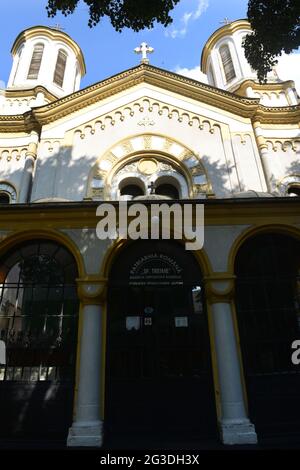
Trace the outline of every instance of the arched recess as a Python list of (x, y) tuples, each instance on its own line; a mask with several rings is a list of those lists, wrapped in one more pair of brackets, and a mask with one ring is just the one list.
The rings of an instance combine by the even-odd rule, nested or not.
[(292, 361), (292, 343), (299, 338), (300, 330), (300, 234), (296, 229), (279, 226), (271, 226), (249, 231), (235, 246), (234, 272), (236, 276), (236, 305), (237, 319), (249, 407), (249, 417), (255, 425), (259, 438), (277, 435), (290, 435), (297, 433), (300, 425), (299, 397), (300, 391), (300, 370)]
[(95, 165), (91, 170), (88, 181), (87, 194), (87, 198), (103, 199), (108, 200), (114, 196), (116, 199), (117, 189), (116, 177), (126, 165), (126, 172), (131, 174), (128, 176), (141, 178), (145, 185), (162, 174), (173, 176), (178, 179), (182, 187), (182, 197), (205, 197), (212, 194), (212, 189), (204, 167), (199, 156), (194, 153), (183, 144), (167, 137), (155, 134), (143, 134), (128, 138), (116, 144), (108, 151), (98, 159)]
[(182, 244), (174, 241), (156, 240), (152, 241), (140, 240), (124, 244), (110, 261), (104, 271), (108, 278), (106, 362), (105, 422), (107, 440), (112, 442), (125, 431), (132, 444), (137, 437), (144, 443), (152, 436), (158, 445), (162, 445), (167, 435), (170, 440), (183, 434), (200, 438), (217, 438), (217, 424), (211, 365), (208, 328), (203, 285), (203, 274), (194, 256), (185, 250)]
[(0, 384), (2, 400), (0, 404), (2, 425), (1, 438), (36, 440), (40, 439), (64, 441), (72, 422), (78, 328), (78, 314), (79, 304), (77, 293), (78, 266), (76, 259), (68, 248), (58, 241), (59, 237), (31, 232), (31, 237), (27, 232), (7, 238), (0, 248), (0, 327), (2, 347), (5, 351), (5, 359), (0, 367)]
[(293, 174), (285, 177), (284, 177), (278, 185), (278, 189), (280, 193), (280, 195), (285, 196), (291, 196), (290, 192), (293, 187), (299, 189), (300, 189), (300, 174)]
[[(7, 203), (16, 203), (17, 201), (17, 192), (15, 188), (12, 184), (5, 181), (1, 181), (0, 184), (0, 196), (3, 195), (3, 196), (6, 195), (7, 197)], [(4, 204), (4, 200), (3, 198), (3, 202)]]
[(55, 230), (50, 229), (44, 230), (25, 230), (16, 232), (6, 237), (0, 244), (0, 258), (6, 255), (9, 250), (15, 246), (29, 240), (35, 239), (50, 240), (58, 243), (65, 247), (75, 258), (79, 277), (81, 278), (85, 276), (85, 271), (84, 262), (81, 254), (79, 249), (71, 239), (62, 233)]

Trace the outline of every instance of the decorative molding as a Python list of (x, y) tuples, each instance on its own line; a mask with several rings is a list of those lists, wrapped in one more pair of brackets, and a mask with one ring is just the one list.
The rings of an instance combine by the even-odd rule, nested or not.
[[(140, 171), (147, 175), (152, 175), (155, 171), (152, 165), (156, 165), (158, 171), (168, 171), (177, 173), (183, 176), (188, 184), (190, 197), (196, 197), (198, 193), (212, 193), (211, 186), (199, 156), (195, 154), (181, 143), (167, 137), (156, 134), (138, 134), (138, 135), (128, 138), (116, 144), (106, 153), (100, 157), (91, 171), (88, 183), (87, 198), (98, 198), (102, 196), (105, 200), (110, 198), (110, 190), (114, 176), (118, 173), (126, 171), (136, 172)], [(146, 163), (146, 168), (141, 170), (144, 163)], [(131, 152), (127, 152), (130, 148)]]
[[(139, 100), (129, 103), (122, 107), (114, 111), (101, 116), (83, 125), (79, 126), (72, 131), (74, 136), (79, 135), (81, 139), (85, 139), (96, 133), (103, 131), (112, 125), (115, 125), (119, 122), (123, 122), (131, 118), (134, 118), (141, 108), (151, 113), (161, 116), (165, 113), (171, 121), (172, 118), (183, 125), (187, 125), (196, 127), (200, 130), (208, 131), (210, 134), (214, 134), (216, 127), (220, 128), (222, 124), (215, 120), (180, 109), (157, 100), (154, 100), (148, 97), (144, 97)], [(173, 140), (166, 140), (164, 149), (167, 153), (169, 147), (173, 144)], [(151, 125), (155, 125), (156, 121), (152, 120)], [(141, 126), (141, 120), (136, 124)], [(145, 117), (147, 123), (148, 117)]]
[(143, 126), (145, 127), (149, 126), (153, 126), (155, 125), (155, 121), (149, 118), (151, 117), (147, 116), (145, 117), (140, 121), (138, 123), (139, 126)]
[(0, 184), (0, 192), (3, 192), (10, 196), (10, 203), (16, 203), (17, 201), (17, 192), (13, 185), (5, 181), (1, 181)]
[(298, 152), (296, 151), (299, 150), (300, 146), (300, 140), (299, 138), (291, 139), (281, 139), (275, 138), (271, 139), (267, 138), (265, 141), (267, 146), (269, 150), (271, 150), (275, 152), (280, 151), (286, 152), (289, 148), (294, 152)]
[(28, 146), (22, 146), (20, 147), (11, 147), (13, 148), (8, 147), (4, 148), (0, 148), (0, 160), (5, 160), (9, 162), (12, 161), (17, 161), (25, 159), (26, 154), (28, 150)]
[[(237, 116), (259, 121), (265, 123), (300, 124), (300, 105), (280, 108), (259, 106), (259, 99), (241, 97), (233, 93), (219, 89), (192, 79), (145, 64), (141, 65), (123, 72), (110, 78), (48, 104), (31, 110), (22, 115), (6, 116), (0, 116), (0, 132), (10, 132), (14, 131), (25, 132), (32, 130), (39, 130), (44, 125), (51, 123), (68, 116), (78, 111), (140, 84), (149, 84), (193, 100), (209, 105)], [(122, 120), (124, 115), (120, 114), (117, 119)], [(114, 125), (115, 120), (111, 119), (109, 124)], [(193, 125), (191, 118), (188, 125)]]

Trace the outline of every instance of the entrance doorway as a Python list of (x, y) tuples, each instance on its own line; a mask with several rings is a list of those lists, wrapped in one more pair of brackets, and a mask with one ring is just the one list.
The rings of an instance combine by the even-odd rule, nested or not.
[(210, 357), (210, 350), (207, 318), (203, 293), (201, 272), (193, 256), (175, 242), (155, 241), (139, 241), (131, 245), (123, 251), (115, 262), (111, 272), (108, 299), (107, 357), (106, 372), (106, 404), (105, 413), (106, 433), (110, 440), (119, 435), (134, 436), (138, 435), (163, 441), (175, 438), (183, 439), (216, 438), (216, 415)]

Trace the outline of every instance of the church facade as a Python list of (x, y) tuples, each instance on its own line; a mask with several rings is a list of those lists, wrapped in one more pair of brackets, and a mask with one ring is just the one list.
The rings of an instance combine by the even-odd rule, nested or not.
[[(300, 104), (293, 80), (282, 82), (274, 70), (265, 84), (259, 84), (243, 53), (242, 40), (250, 30), (249, 22), (239, 19), (218, 29), (207, 41), (201, 56), (201, 68), (209, 83), (202, 83), (150, 65), (144, 56), (140, 65), (81, 90), (79, 81), (85, 73), (84, 58), (79, 46), (64, 32), (42, 26), (33, 27), (19, 34), (12, 47), (13, 63), (8, 85), (0, 94), (0, 392), (1, 440), (60, 440), (70, 446), (103, 447), (125, 439), (152, 441), (157, 447), (190, 441), (195, 444), (213, 440), (226, 444), (254, 444), (270, 437), (298, 435), (300, 422), (300, 364), (292, 358), (300, 334)], [(154, 204), (204, 206), (204, 247), (195, 251), (186, 251), (182, 239), (131, 240), (121, 235), (101, 240), (96, 233), (98, 207), (107, 203), (120, 212), (120, 201), (129, 208), (139, 202), (149, 211)]]

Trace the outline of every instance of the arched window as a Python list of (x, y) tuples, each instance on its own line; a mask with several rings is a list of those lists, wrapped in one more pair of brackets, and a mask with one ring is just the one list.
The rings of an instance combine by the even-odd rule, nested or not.
[(4, 182), (3, 182), (1, 183), (0, 184), (0, 204), (4, 204), (15, 203), (17, 202), (17, 195), (16, 191), (13, 186), (8, 183)]
[(143, 196), (145, 194), (144, 185), (143, 181), (140, 179), (136, 177), (127, 177), (120, 181), (119, 186), (119, 192), (120, 196), (126, 199), (132, 199), (139, 196)]
[(219, 50), (220, 54), (227, 83), (234, 79), (236, 76), (229, 47), (226, 43), (225, 45), (221, 46)]
[(34, 47), (28, 74), (27, 79), (37, 79), (38, 77), (39, 72), (41, 64), (44, 48), (44, 44), (36, 44)]
[(156, 186), (155, 192), (156, 194), (168, 197), (172, 199), (179, 199), (179, 192), (177, 188), (174, 185), (166, 183), (164, 183)]
[(142, 190), (138, 185), (132, 184), (128, 184), (123, 187), (120, 192), (121, 196), (126, 196), (126, 195), (134, 197), (141, 196), (144, 194)]
[(300, 197), (300, 185), (292, 185), (288, 188), (287, 192), (289, 196), (290, 195), (292, 197)]
[(300, 424), (299, 396), (300, 392), (300, 375), (299, 366), (295, 366), (292, 361), (292, 344), (295, 339), (299, 339), (300, 327), (300, 241), (286, 235), (275, 233), (258, 234), (247, 240), (238, 251), (235, 264), (236, 284), (236, 303), (239, 332), (248, 396), (250, 417), (256, 426), (257, 430), (262, 436), (298, 432)]
[(0, 204), (9, 204), (10, 202), (10, 197), (8, 193), (3, 191), (0, 191)]
[(67, 59), (67, 53), (61, 49), (58, 52), (57, 58), (54, 75), (53, 82), (62, 88), (63, 84), (65, 71)]
[(72, 404), (75, 373), (78, 314), (78, 304), (76, 280), (78, 276), (77, 264), (73, 256), (66, 248), (51, 240), (32, 240), (15, 247), (1, 258), (0, 269), (0, 340), (4, 343), (6, 351), (5, 364), (0, 365), (0, 391), (1, 395), (0, 412), (5, 429), (0, 430), (0, 436), (10, 437), (17, 434), (43, 437), (66, 434), (72, 421)]

